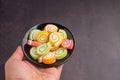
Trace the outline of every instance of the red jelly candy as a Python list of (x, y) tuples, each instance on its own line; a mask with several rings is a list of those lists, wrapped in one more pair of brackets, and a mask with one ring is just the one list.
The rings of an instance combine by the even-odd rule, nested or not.
[(62, 43), (62, 47), (68, 49), (73, 49), (74, 44), (73, 41), (74, 40), (64, 39)]

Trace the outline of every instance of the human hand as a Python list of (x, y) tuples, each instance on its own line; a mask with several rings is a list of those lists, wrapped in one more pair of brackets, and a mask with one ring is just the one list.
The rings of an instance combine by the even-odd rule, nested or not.
[(62, 65), (58, 67), (44, 68), (38, 67), (32, 64), (26, 60), (23, 60), (23, 56), (24, 58), (23, 53), (21, 47), (19, 46), (13, 54), (8, 60), (5, 65), (5, 76), (6, 80), (59, 80), (60, 78), (61, 73), (63, 66), (64, 65)]

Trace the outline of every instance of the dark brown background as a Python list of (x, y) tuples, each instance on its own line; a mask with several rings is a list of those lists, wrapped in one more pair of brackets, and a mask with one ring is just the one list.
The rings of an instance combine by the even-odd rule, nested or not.
[(40, 23), (49, 22), (53, 22), (61, 24), (67, 27), (71, 30), (74, 35), (76, 42), (75, 54), (74, 55), (65, 65), (62, 73), (61, 80), (120, 80), (120, 0), (53, 0), (21, 0), (0, 0), (0, 80), (4, 80), (5, 75), (4, 74), (4, 65), (9, 56), (12, 54), (20, 42), (21, 42), (24, 35), (27, 30), (34, 25)]

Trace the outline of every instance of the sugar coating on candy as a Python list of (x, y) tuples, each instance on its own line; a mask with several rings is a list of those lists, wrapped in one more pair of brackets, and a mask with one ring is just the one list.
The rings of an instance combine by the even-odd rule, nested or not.
[(30, 31), (29, 36), (29, 40), (36, 40), (36, 37), (39, 32), (41, 32), (41, 31), (37, 29), (33, 29), (35, 30)]
[(45, 55), (46, 54), (50, 51), (51, 47), (50, 43), (44, 43), (42, 44), (35, 49), (37, 49), (36, 53), (37, 51), (37, 54), (41, 56), (41, 55)]
[(67, 57), (68, 52), (67, 49), (63, 48), (59, 48), (55, 51), (56, 57), (57, 60), (63, 59), (66, 55)]
[(27, 43), (29, 45), (35, 47), (39, 46), (41, 43), (36, 41), (28, 40)]
[(52, 33), (51, 33), (49, 37), (50, 42), (54, 43), (58, 41), (59, 39), (59, 34), (56, 32)]
[(31, 31), (30, 31), (28, 40), (27, 44), (31, 46), (30, 53), (30, 54), (33, 59), (38, 61), (38, 63), (50, 64), (54, 64), (57, 60), (60, 60), (64, 58), (68, 55), (68, 50), (66, 49), (73, 49), (73, 40), (67, 39), (67, 32), (63, 29), (58, 28), (56, 25), (52, 24), (49, 24), (45, 25), (45, 26), (43, 30), (35, 29)]
[(60, 34), (59, 32), (54, 32), (50, 34), (49, 38), (49, 42), (53, 43), (51, 44), (54, 45), (54, 47), (59, 47), (63, 40), (63, 38)]
[(56, 57), (54, 53), (52, 52), (47, 52), (49, 53), (43, 56), (43, 60), (42, 60), (44, 64), (52, 64), (56, 62)]
[(74, 40), (64, 39), (61, 45), (62, 45), (63, 48), (72, 49), (73, 49), (73, 44), (74, 46), (73, 41)]
[(61, 35), (61, 37), (62, 35), (65, 40), (67, 38), (67, 34), (65, 30), (61, 29), (59, 29), (59, 32)]
[(58, 29), (56, 25), (51, 24), (47, 24), (45, 27), (45, 31), (52, 33), (53, 32), (57, 32)]
[(38, 62), (41, 63), (42, 63), (42, 57), (41, 55), (38, 59)]
[(36, 37), (36, 40), (39, 42), (43, 43), (48, 42), (48, 39), (49, 33), (45, 31), (41, 31)]
[(30, 50), (30, 56), (35, 60), (37, 60), (39, 56), (37, 55), (36, 51), (36, 47), (32, 47)]

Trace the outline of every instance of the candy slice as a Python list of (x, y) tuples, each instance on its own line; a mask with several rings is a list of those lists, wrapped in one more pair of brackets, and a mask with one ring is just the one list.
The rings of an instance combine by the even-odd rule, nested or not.
[(67, 38), (67, 34), (65, 30), (61, 29), (59, 29), (60, 34), (64, 37), (63, 38), (67, 39), (65, 38)]
[(42, 63), (42, 57), (41, 55), (38, 59), (38, 62), (41, 63)]
[(48, 52), (47, 54), (43, 56), (42, 61), (44, 64), (52, 64), (56, 62), (56, 57), (54, 53), (52, 52)]
[(74, 44), (73, 41), (74, 40), (64, 39), (62, 43), (62, 47), (65, 48), (69, 49), (73, 49)]
[(39, 32), (41, 32), (41, 31), (37, 29), (33, 29), (35, 30), (30, 31), (29, 36), (29, 40), (36, 40), (36, 37)]
[(54, 47), (59, 47), (63, 40), (63, 37), (59, 34), (61, 33), (55, 32), (54, 32), (50, 34), (49, 39), (49, 43), (50, 41), (53, 46), (54, 44)]
[(51, 51), (54, 51), (58, 49), (60, 47), (56, 47), (52, 46), (51, 49)]
[(62, 59), (67, 56), (68, 52), (67, 53), (67, 49), (63, 48), (60, 48), (55, 51), (56, 59), (58, 60)]
[(32, 47), (30, 50), (30, 56), (35, 60), (39, 59), (38, 58), (38, 56), (36, 52), (36, 47)]
[(49, 24), (45, 26), (45, 31), (49, 32), (50, 33), (55, 32), (59, 31), (58, 30), (57, 26), (52, 24)]
[(43, 43), (48, 42), (48, 39), (49, 33), (45, 31), (41, 31), (37, 36), (36, 40), (39, 42)]
[(49, 43), (45, 43), (41, 44), (41, 45), (37, 47), (37, 54), (41, 56), (47, 54), (49, 52), (51, 48), (51, 44)]
[(29, 40), (28, 39), (27, 44), (31, 46), (36, 47), (40, 45), (40, 42)]

